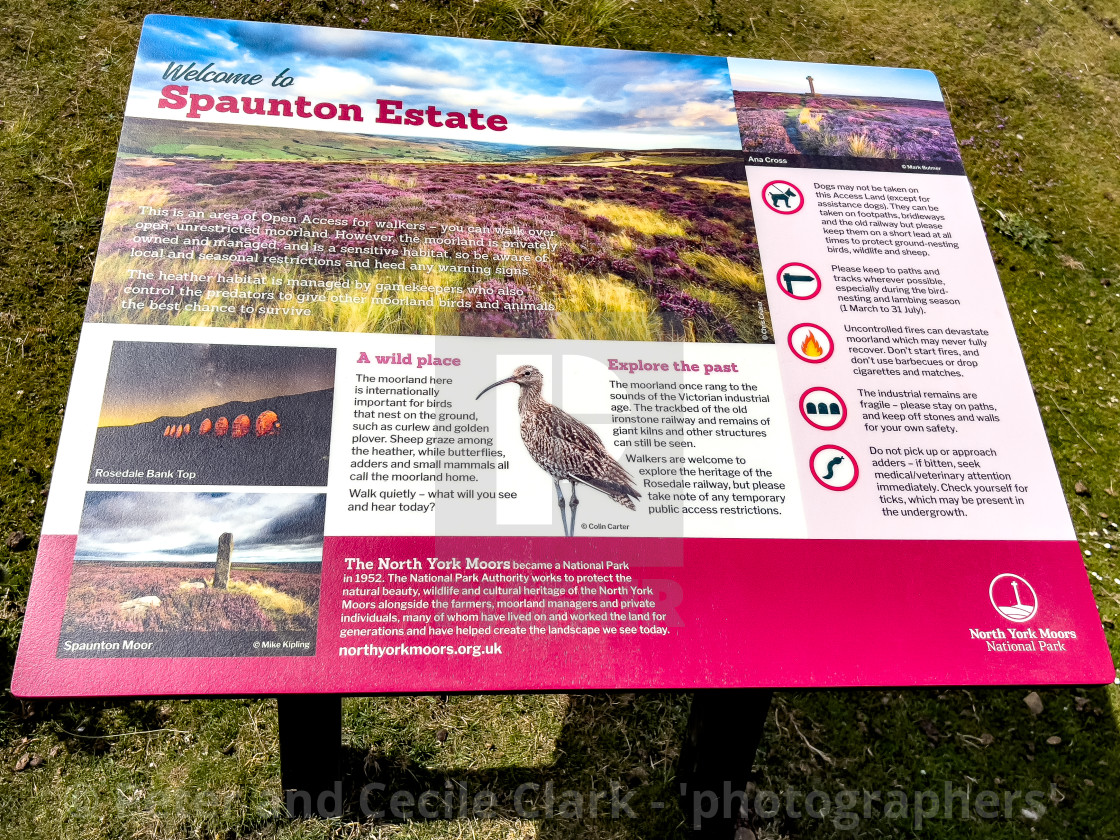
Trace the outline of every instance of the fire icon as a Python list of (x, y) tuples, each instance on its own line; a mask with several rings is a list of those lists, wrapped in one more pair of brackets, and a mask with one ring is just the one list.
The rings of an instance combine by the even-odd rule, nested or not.
[(788, 344), (790, 349), (798, 358), (810, 363), (821, 363), (828, 360), (833, 353), (834, 343), (828, 332), (818, 325), (809, 323), (805, 323), (795, 326), (788, 335)]
[(989, 587), (989, 598), (994, 608), (1006, 619), (1016, 622), (1025, 622), (1034, 617), (1038, 610), (1038, 599), (1034, 589), (1025, 579), (1017, 575), (1005, 573), (994, 578)]

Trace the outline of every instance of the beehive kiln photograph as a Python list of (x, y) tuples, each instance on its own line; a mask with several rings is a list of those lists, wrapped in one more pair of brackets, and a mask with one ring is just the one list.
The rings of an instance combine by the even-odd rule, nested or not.
[(89, 478), (91, 483), (124, 484), (321, 486), (326, 484), (334, 390), (335, 349), (152, 342), (115, 342), (112, 350)]

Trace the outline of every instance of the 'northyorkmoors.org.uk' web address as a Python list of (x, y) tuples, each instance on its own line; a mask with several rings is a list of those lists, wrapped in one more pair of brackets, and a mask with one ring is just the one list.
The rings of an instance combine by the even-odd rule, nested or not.
[(387, 647), (367, 644), (365, 645), (339, 648), (339, 656), (373, 656), (380, 658), (387, 656), (470, 656), (477, 657), (488, 655), (502, 654), (501, 644), (479, 645), (407, 645), (403, 644)]

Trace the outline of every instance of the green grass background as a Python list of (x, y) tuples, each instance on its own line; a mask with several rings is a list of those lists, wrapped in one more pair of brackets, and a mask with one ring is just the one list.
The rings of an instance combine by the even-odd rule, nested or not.
[[(0, 684), (8, 683), (141, 20), (150, 11), (441, 34), (755, 57), (925, 67), (940, 77), (1041, 408), (1114, 655), (1120, 652), (1120, 531), (1118, 340), (1120, 273), (1120, 7), (1115, 0), (909, 0), (878, 4), (863, 0), (395, 0), (166, 1), (4, 0), (0, 13), (0, 540), (22, 530), (28, 545), (0, 549)], [(641, 804), (673, 799), (673, 769), (690, 698), (683, 694), (362, 699), (345, 702), (347, 753), (354, 779), (378, 778), (419, 791), (459, 778), (476, 787), (512, 787), (522, 780), (587, 790), (617, 781), (636, 790), (637, 820), (521, 820), (505, 812), (494, 820), (363, 823), (348, 817), (291, 824), (280, 818), (275, 704), (266, 700), (21, 703), (5, 691), (0, 700), (0, 838), (278, 837), (506, 838), (510, 837), (651, 838), (683, 836), (683, 817), (674, 805), (655, 812)], [(1028, 689), (807, 691), (778, 693), (758, 760), (757, 785), (774, 790), (903, 790), (958, 788), (1046, 792), (1045, 811), (990, 820), (933, 820), (917, 831), (911, 819), (862, 821), (851, 834), (869, 837), (1120, 838), (1120, 700), (1114, 687), (1042, 690), (1040, 715), (1023, 703)], [(753, 823), (758, 837), (846, 837), (833, 820), (780, 816)]]

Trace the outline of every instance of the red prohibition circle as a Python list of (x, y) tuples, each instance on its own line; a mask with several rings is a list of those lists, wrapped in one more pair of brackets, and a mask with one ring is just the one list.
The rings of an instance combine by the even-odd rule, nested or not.
[[(854, 486), (858, 480), (859, 476), (859, 470), (858, 463), (848, 451), (841, 447), (831, 444), (827, 444), (819, 447), (812, 452), (809, 459), (809, 463), (810, 471), (817, 483), (827, 489), (838, 492), (847, 490)], [(853, 467), (853, 477), (848, 483), (842, 486), (832, 486), (824, 482), (817, 474), (813, 466), (817, 455), (821, 452), (827, 449), (836, 450), (844, 454), (850, 461)]]
[[(835, 343), (831, 335), (822, 327), (816, 324), (806, 322), (795, 325), (789, 332), (787, 339), (787, 344), (796, 357), (805, 362), (813, 364), (818, 364), (827, 361), (833, 354), (835, 347)], [(806, 358), (798, 353), (794, 346), (793, 340), (794, 332), (803, 327), (810, 327), (821, 332), (828, 338), (829, 346), (828, 352), (821, 357), (817, 359)]]
[[(799, 409), (802, 417), (808, 424), (820, 430), (827, 431), (831, 431), (840, 428), (846, 421), (848, 412), (846, 404), (839, 394), (832, 390), (821, 386), (816, 386), (805, 390), (799, 399)], [(842, 409), (840, 421), (832, 426), (822, 426), (814, 422), (806, 412), (804, 407), (805, 399), (810, 393), (819, 391), (828, 393), (833, 396), (837, 401)]]
[[(800, 211), (805, 205), (804, 193), (790, 182), (778, 179), (767, 183), (763, 188), (763, 202), (768, 208), (777, 213), (784, 215), (791, 215)], [(800, 200), (798, 207), (794, 209), (779, 210), (775, 207), (766, 199), (767, 191), (770, 187), (779, 184), (784, 185), (789, 188), (794, 190)]]
[[(796, 262), (792, 262), (784, 265), (780, 268), (775, 276), (776, 281), (781, 291), (793, 299), (800, 301), (810, 300), (817, 296), (821, 291), (823, 287), (823, 283), (819, 274), (812, 268), (805, 264)], [(787, 269), (795, 266), (802, 268), (809, 272), (816, 281), (816, 290), (811, 294), (804, 297), (800, 297), (792, 294), (782, 282), (781, 278)]]

